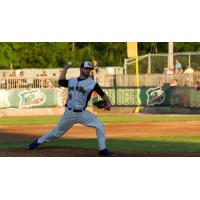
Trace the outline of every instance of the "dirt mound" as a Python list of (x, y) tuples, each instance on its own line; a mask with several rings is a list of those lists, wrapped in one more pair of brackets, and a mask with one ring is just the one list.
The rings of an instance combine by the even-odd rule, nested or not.
[[(35, 151), (30, 151), (26, 149), (13, 149), (1, 150), (0, 153), (0, 157), (99, 157), (98, 152), (97, 150), (93, 149), (72, 148), (70, 148), (50, 147), (44, 147), (36, 149)], [(199, 157), (200, 153), (164, 153), (136, 152), (126, 153), (118, 152), (114, 152), (116, 157)]]

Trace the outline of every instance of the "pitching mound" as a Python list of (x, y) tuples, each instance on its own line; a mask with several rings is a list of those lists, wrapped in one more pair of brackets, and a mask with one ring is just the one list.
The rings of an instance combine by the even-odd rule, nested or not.
[[(49, 147), (44, 147), (36, 149), (35, 151), (31, 151), (24, 149), (13, 149), (1, 150), (0, 153), (0, 157), (99, 157), (98, 152), (97, 150), (93, 149), (73, 148), (50, 147)], [(116, 157), (199, 157), (200, 153), (164, 153), (136, 152), (126, 153), (118, 152), (114, 152)]]

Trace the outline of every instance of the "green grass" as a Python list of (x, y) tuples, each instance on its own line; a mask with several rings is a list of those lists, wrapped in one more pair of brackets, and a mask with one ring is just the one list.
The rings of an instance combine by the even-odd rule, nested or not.
[[(200, 152), (200, 136), (190, 136), (186, 137), (186, 136), (173, 137), (143, 137), (120, 139), (108, 139), (107, 142), (108, 146), (115, 151), (128, 152), (160, 152), (167, 153), (165, 152), (181, 153), (185, 153)], [(117, 115), (111, 115), (107, 116), (98, 116), (102, 122), (110, 122), (114, 123), (123, 122), (159, 122), (182, 121), (200, 121), (200, 115), (190, 116), (170, 116), (166, 115), (162, 116), (132, 115), (125, 115), (121, 116)], [(59, 120), (60, 116), (40, 116), (38, 117), (8, 117), (0, 118), (0, 125), (25, 125), (48, 124), (56, 124)], [(46, 146), (55, 147), (67, 147), (88, 148), (97, 149), (97, 139), (59, 139), (44, 145)], [(24, 148), (30, 142), (0, 142), (0, 149)]]
[[(106, 122), (114, 123), (125, 122), (162, 122), (181, 121), (200, 121), (200, 115), (190, 116), (170, 116), (166, 115), (162, 116), (156, 116), (128, 115), (121, 115), (123, 116), (117, 115), (109, 115), (105, 116), (98, 116), (101, 121), (105, 123)], [(60, 117), (58, 116), (38, 116), (36, 117), (6, 117), (0, 118), (0, 126), (19, 125), (35, 125), (52, 124), (56, 124), (59, 120)]]
[[(200, 152), (200, 136), (197, 136), (193, 137), (158, 137), (140, 138), (118, 139), (108, 139), (107, 142), (108, 145), (112, 150), (120, 152), (148, 152), (157, 153), (155, 152), (164, 153), (191, 153)], [(97, 149), (97, 143), (96, 139), (58, 139), (60, 140), (53, 141), (47, 144), (44, 145), (47, 147), (66, 147), (86, 148)], [(4, 149), (23, 148), (29, 143), (27, 142), (0, 142), (0, 149)]]
[(2, 126), (19, 125), (39, 125), (52, 124), (56, 124), (59, 120), (60, 117), (56, 116), (38, 116), (34, 117), (6, 117), (0, 118), (0, 125)]

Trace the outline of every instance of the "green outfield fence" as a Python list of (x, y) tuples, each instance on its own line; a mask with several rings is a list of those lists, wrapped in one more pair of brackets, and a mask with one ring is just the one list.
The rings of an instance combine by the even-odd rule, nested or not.
[[(149, 107), (168, 106), (188, 108), (200, 108), (200, 92), (196, 88), (190, 87), (170, 87), (168, 84), (163, 87), (158, 86), (154, 87), (145, 87), (147, 86), (139, 87), (104, 87), (103, 89), (108, 96), (111, 100), (113, 106), (120, 106), (125, 107), (130, 106), (145, 106)], [(67, 88), (25, 88), (23, 89), (0, 89), (0, 108), (26, 108), (49, 107), (63, 107), (66, 101), (67, 93)], [(89, 107), (94, 100), (93, 98), (89, 103)]]

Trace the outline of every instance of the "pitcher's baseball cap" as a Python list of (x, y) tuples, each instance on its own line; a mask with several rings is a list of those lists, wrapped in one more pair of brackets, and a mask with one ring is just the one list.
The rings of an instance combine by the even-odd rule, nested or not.
[(93, 67), (91, 62), (87, 61), (84, 61), (81, 65), (80, 67), (84, 68), (88, 68), (93, 69), (95, 68)]

